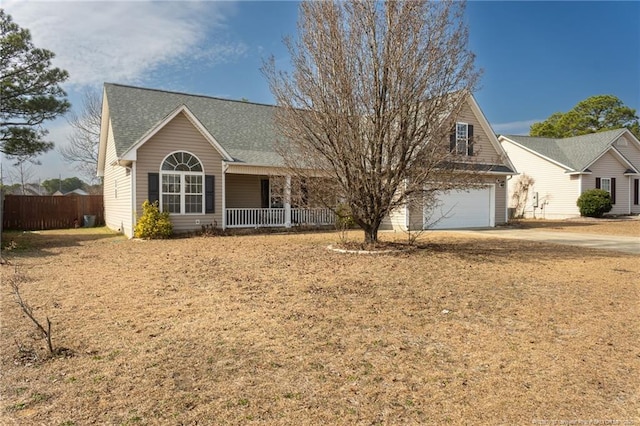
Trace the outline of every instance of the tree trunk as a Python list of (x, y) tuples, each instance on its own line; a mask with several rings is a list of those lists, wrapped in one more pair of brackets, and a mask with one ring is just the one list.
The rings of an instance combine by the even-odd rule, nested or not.
[(377, 225), (373, 225), (368, 227), (364, 229), (365, 238), (364, 242), (366, 243), (364, 244), (374, 244), (378, 242), (378, 234), (379, 224)]

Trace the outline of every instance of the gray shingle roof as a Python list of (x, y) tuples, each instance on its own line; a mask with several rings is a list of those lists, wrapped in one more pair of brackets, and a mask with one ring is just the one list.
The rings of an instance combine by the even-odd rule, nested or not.
[(120, 157), (143, 137), (148, 131), (156, 126), (183, 104), (190, 110), (209, 132), (236, 161), (257, 165), (278, 166), (283, 164), (282, 158), (275, 152), (274, 145), (278, 139), (274, 123), (275, 106), (203, 96), (149, 89), (106, 83), (104, 86), (108, 103), (118, 158)]
[(608, 131), (560, 139), (535, 137), (516, 135), (503, 135), (507, 138), (527, 148), (566, 166), (575, 171), (583, 171), (604, 152), (611, 147), (612, 143), (621, 135), (625, 132), (625, 129), (618, 129)]

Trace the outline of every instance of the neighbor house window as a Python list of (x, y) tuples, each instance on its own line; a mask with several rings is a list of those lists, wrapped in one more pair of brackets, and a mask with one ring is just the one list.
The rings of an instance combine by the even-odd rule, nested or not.
[(596, 189), (601, 189), (606, 191), (610, 193), (611, 199), (611, 203), (616, 205), (616, 178), (604, 178), (596, 177), (595, 181), (596, 185)]
[(458, 155), (471, 156), (473, 155), (473, 125), (467, 123), (457, 122), (450, 138), (450, 151)]
[(192, 154), (185, 152), (175, 152), (166, 157), (162, 164), (160, 173), (161, 191), (160, 197), (162, 210), (174, 214), (200, 214), (204, 213), (204, 171), (201, 162)]

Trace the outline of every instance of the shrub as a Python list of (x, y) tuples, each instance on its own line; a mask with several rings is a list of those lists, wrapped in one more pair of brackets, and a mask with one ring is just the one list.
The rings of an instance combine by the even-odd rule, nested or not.
[(349, 229), (355, 227), (355, 221), (352, 216), (351, 211), (348, 205), (344, 204), (339, 204), (335, 210), (336, 216), (336, 227), (339, 229)]
[(607, 191), (600, 189), (594, 189), (592, 190), (588, 190), (582, 193), (578, 199), (577, 202), (581, 216), (594, 217), (601, 217), (612, 209), (611, 199), (610, 195)]
[(136, 225), (134, 235), (137, 238), (152, 239), (160, 239), (170, 237), (172, 233), (172, 224), (171, 224), (168, 212), (160, 212), (157, 201), (152, 204), (147, 200), (145, 200), (142, 206), (143, 212)]

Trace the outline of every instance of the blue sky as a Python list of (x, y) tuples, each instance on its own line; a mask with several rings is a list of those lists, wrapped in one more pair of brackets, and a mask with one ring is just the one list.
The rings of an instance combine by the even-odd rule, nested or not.
[[(3, 0), (3, 6), (20, 26), (30, 29), (36, 46), (50, 49), (57, 55), (54, 64), (68, 70), (71, 76), (64, 86), (74, 107), (80, 108), (82, 92), (86, 89), (100, 91), (103, 81), (237, 99), (246, 98), (254, 102), (274, 103), (267, 84), (259, 70), (263, 59), (271, 55), (285, 68), (289, 61), (281, 39), (287, 35), (296, 36), (297, 2), (208, 1), (154, 2), (137, 0), (125, 2)], [(531, 123), (543, 120), (555, 112), (568, 110), (581, 100), (596, 94), (614, 94), (630, 107), (640, 110), (640, 2), (501, 2), (473, 1), (468, 3), (466, 19), (470, 30), (470, 47), (477, 57), (477, 66), (484, 70), (480, 88), (476, 94), (478, 102), (496, 132), (526, 134)], [(41, 156), (42, 165), (34, 168), (34, 180), (78, 175), (72, 167), (62, 162), (57, 150)], [(49, 123), (50, 138), (58, 147), (66, 144), (69, 127), (63, 118)], [(3, 160), (6, 180), (10, 162)]]

